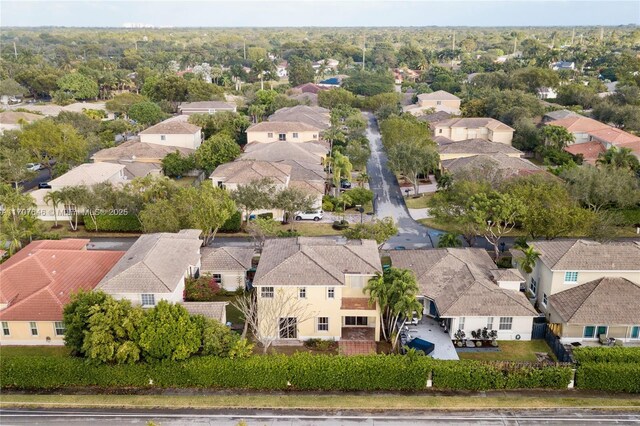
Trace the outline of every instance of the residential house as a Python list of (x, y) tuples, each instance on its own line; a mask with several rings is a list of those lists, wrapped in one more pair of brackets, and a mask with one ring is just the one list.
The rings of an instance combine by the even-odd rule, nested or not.
[(252, 261), (254, 254), (254, 249), (245, 247), (226, 247), (212, 248), (206, 247), (202, 249), (201, 260), (201, 274), (208, 275), (225, 290), (230, 291), (234, 291), (240, 288), (244, 289), (247, 281), (247, 273), (252, 267)]
[(551, 329), (555, 331), (562, 343), (568, 343), (590, 341), (597, 341), (601, 338), (613, 338), (623, 342), (640, 344), (640, 285), (624, 278), (618, 277), (603, 277), (598, 279), (561, 291), (550, 296), (548, 314)]
[(276, 69), (276, 73), (280, 79), (284, 78), (288, 76), (288, 61), (284, 60), (277, 64)]
[(554, 88), (550, 87), (541, 87), (536, 90), (538, 98), (541, 99), (556, 99), (557, 97), (557, 92)]
[(460, 109), (461, 99), (458, 97), (448, 92), (441, 90), (435, 92), (419, 94), (417, 97), (417, 103), (403, 108), (404, 111), (416, 115), (420, 115), (429, 110), (441, 111), (456, 115), (460, 113)]
[[(48, 189), (38, 189), (29, 193), (32, 197), (36, 205), (36, 211), (37, 215), (41, 220), (50, 221), (55, 219), (53, 207), (44, 201), (47, 194), (52, 191), (59, 190), (66, 187), (85, 186), (89, 187), (101, 183), (108, 182), (114, 185), (121, 185), (129, 181), (125, 172), (126, 165), (104, 162), (102, 163), (88, 163), (82, 164), (72, 169), (66, 173), (50, 181)], [(68, 218), (70, 214), (68, 209), (63, 206), (59, 206), (57, 217), (60, 221)]]
[(114, 147), (101, 150), (95, 153), (91, 158), (95, 163), (105, 162), (124, 165), (125, 167), (125, 175), (128, 179), (132, 179), (136, 177), (143, 177), (150, 174), (154, 175), (158, 175), (162, 173), (162, 160), (166, 155), (177, 152), (184, 156), (188, 156), (194, 153), (194, 149), (149, 143), (140, 142), (136, 138), (122, 143)]
[(106, 116), (105, 120), (115, 119), (114, 114), (106, 109), (106, 103), (104, 102), (89, 103), (85, 102), (77, 102), (65, 106), (53, 105), (55, 104), (39, 105), (31, 104), (21, 105), (20, 108), (47, 116), (57, 117), (62, 112), (66, 111), (69, 112), (81, 113), (90, 110), (95, 110), (100, 111)]
[(497, 120), (490, 118), (454, 118), (448, 120), (439, 122), (434, 125), (434, 135), (445, 137), (453, 141), (459, 141), (478, 138), (485, 139), (494, 142), (498, 142), (511, 145), (514, 129)]
[(547, 172), (525, 159), (508, 155), (504, 153), (495, 153), (491, 154), (481, 154), (444, 160), (441, 161), (441, 166), (443, 170), (448, 172), (455, 176), (460, 174), (473, 175), (481, 175), (488, 179), (497, 179), (498, 181), (519, 176), (525, 176), (533, 174), (546, 174)]
[[(253, 283), (257, 293), (257, 310), (261, 331), (281, 342), (301, 342), (309, 338), (332, 339), (342, 342), (354, 340), (368, 342), (369, 351), (375, 351), (375, 342), (380, 340), (380, 313), (378, 304), (369, 302), (369, 297), (364, 290), (368, 280), (382, 271), (377, 245), (374, 240), (337, 240), (329, 238), (298, 237), (266, 240)], [(299, 303), (307, 322), (294, 315), (296, 310), (287, 307)], [(284, 304), (278, 310), (279, 314), (274, 318), (272, 308), (273, 303)]]
[[(526, 281), (526, 286), (531, 302), (548, 315), (549, 297), (555, 294), (604, 277), (624, 278), (636, 284), (640, 284), (640, 243), (601, 243), (585, 240), (568, 239), (568, 240), (534, 241), (528, 244), (540, 254), (531, 274), (521, 270)], [(518, 257), (522, 255), (516, 250), (512, 250), (515, 267)]]
[(229, 304), (229, 302), (178, 302), (192, 315), (201, 315), (207, 318), (216, 320), (222, 324), (227, 324), (226, 308)]
[(43, 118), (46, 118), (42, 115), (23, 112), (10, 111), (6, 111), (0, 112), (0, 135), (6, 130), (17, 130), (21, 129), (22, 124), (28, 124)]
[(482, 329), (497, 330), (497, 340), (531, 340), (533, 320), (538, 314), (528, 301), (524, 293), (519, 290), (524, 278), (516, 269), (500, 270), (491, 259), (486, 250), (478, 248), (448, 248), (443, 249), (391, 251), (390, 256), (393, 267), (412, 270), (416, 276), (424, 309), (423, 314), (444, 322), (452, 340), (457, 330), (462, 330), (469, 336), (472, 330)]
[(237, 106), (233, 103), (218, 101), (200, 101), (196, 102), (185, 102), (180, 104), (178, 108), (179, 113), (184, 115), (199, 114), (214, 114), (222, 111), (233, 112), (237, 112)]
[(421, 115), (417, 116), (418, 121), (427, 122), (432, 129), (435, 124), (442, 121), (449, 120), (452, 116), (452, 114), (443, 111), (439, 111), (431, 114)]
[(522, 157), (523, 153), (509, 145), (497, 142), (493, 142), (483, 139), (478, 138), (459, 141), (455, 142), (443, 137), (438, 136), (434, 138), (438, 146), (438, 150), (441, 161), (474, 156), (479, 155), (492, 155), (503, 154), (509, 157), (518, 158)]
[(152, 143), (162, 145), (187, 148), (195, 150), (200, 146), (203, 140), (203, 136), (200, 127), (191, 124), (186, 121), (187, 115), (170, 118), (144, 130), (139, 133), (140, 141), (146, 143)]
[(574, 135), (575, 141), (574, 143), (582, 143), (591, 141), (590, 133), (599, 130), (607, 129), (609, 126), (596, 120), (587, 117), (576, 115), (568, 116), (562, 119), (548, 122), (547, 125), (559, 126), (565, 128)]
[(543, 115), (542, 123), (546, 123), (574, 116), (578, 116), (580, 115), (572, 111), (564, 109), (560, 110), (558, 110), (549, 112)]
[(248, 143), (255, 142), (265, 143), (291, 141), (289, 142), (300, 142), (319, 141), (322, 129), (319, 127), (300, 122), (278, 122), (266, 121), (251, 125), (246, 131), (247, 135), (247, 139)]
[(318, 95), (311, 93), (301, 93), (292, 90), (288, 93), (287, 97), (298, 102), (298, 103), (310, 106), (318, 106)]
[(559, 70), (575, 70), (576, 68), (575, 62), (569, 61), (559, 61), (553, 64), (552, 65), (552, 69), (556, 71)]
[(63, 319), (63, 306), (69, 302), (72, 294), (81, 290), (88, 291), (93, 290), (98, 283), (119, 260), (125, 252), (111, 251), (85, 250), (89, 239), (66, 239), (64, 240), (41, 240), (32, 242), (0, 265), (0, 318), (2, 329), (0, 337), (0, 345), (63, 345), (65, 330)]
[(323, 90), (327, 90), (327, 88), (314, 83), (306, 83), (293, 88), (293, 89), (301, 92), (302, 93), (307, 93), (316, 94), (317, 96), (318, 92), (319, 92)]
[(117, 299), (129, 299), (132, 303), (146, 307), (153, 307), (160, 300), (164, 300), (174, 303), (182, 302), (186, 279), (199, 276), (201, 260), (200, 249), (202, 242), (199, 238), (201, 231), (193, 229), (187, 229), (174, 233), (158, 233), (141, 235), (120, 260), (99, 283), (96, 289), (111, 295)]
[(605, 152), (606, 150), (601, 142), (593, 141), (592, 142), (578, 143), (570, 145), (564, 148), (564, 152), (565, 151), (569, 153), (575, 157), (581, 157), (584, 163), (588, 164), (595, 165), (600, 154)]
[(245, 145), (243, 154), (241, 156), (242, 159), (247, 159), (265, 161), (270, 161), (291, 160), (320, 165), (324, 164), (324, 162), (328, 154), (329, 148), (325, 143), (319, 142), (298, 142), (284, 141), (275, 144), (252, 142)]
[(330, 118), (330, 111), (326, 108), (303, 105), (299, 105), (292, 107), (286, 107), (278, 110), (268, 118), (268, 122), (280, 122), (303, 123), (324, 130), (328, 129), (331, 125)]

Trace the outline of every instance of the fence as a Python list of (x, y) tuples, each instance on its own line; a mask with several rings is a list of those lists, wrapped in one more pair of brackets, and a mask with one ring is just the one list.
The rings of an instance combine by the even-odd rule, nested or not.
[(574, 361), (571, 355), (565, 348), (558, 337), (551, 331), (547, 324), (534, 324), (532, 335), (533, 336), (536, 332), (540, 333), (537, 329), (538, 326), (544, 326), (544, 338), (547, 343), (552, 350), (556, 357), (559, 362), (569, 362), (573, 363)]
[(547, 324), (545, 323), (535, 323), (533, 324), (532, 333), (532, 339), (544, 339), (546, 334), (547, 328)]

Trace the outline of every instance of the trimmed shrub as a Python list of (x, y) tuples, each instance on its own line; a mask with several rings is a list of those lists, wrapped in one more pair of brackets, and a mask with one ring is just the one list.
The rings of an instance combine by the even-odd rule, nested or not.
[(273, 219), (273, 213), (271, 212), (267, 212), (265, 213), (259, 214), (258, 213), (257, 218), (268, 219)]
[(337, 221), (334, 221), (332, 225), (332, 228), (336, 230), (343, 230), (348, 228), (349, 227), (349, 223), (345, 220), (341, 220)]
[(187, 279), (185, 283), (184, 297), (185, 301), (206, 302), (214, 301), (221, 289), (220, 285), (209, 275), (203, 275), (196, 279)]
[(579, 364), (576, 373), (576, 387), (583, 389), (622, 392), (640, 393), (640, 364), (634, 362), (624, 363), (607, 362), (599, 363), (588, 362)]
[(573, 353), (575, 360), (579, 363), (636, 363), (640, 366), (640, 347), (580, 347), (574, 349)]
[(96, 230), (96, 222), (97, 224), (97, 228), (99, 232), (142, 232), (142, 226), (137, 216), (132, 214), (124, 215), (113, 215), (103, 214), (96, 216), (96, 221), (94, 222), (92, 217), (88, 215), (83, 216), (83, 221), (87, 230), (92, 231)]
[(239, 232), (241, 230), (242, 220), (242, 213), (239, 211), (237, 211), (226, 221), (220, 229), (220, 232), (231, 233)]

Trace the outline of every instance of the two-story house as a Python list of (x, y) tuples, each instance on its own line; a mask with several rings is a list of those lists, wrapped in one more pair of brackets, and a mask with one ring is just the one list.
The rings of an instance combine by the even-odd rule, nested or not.
[(425, 93), (417, 95), (417, 103), (403, 107), (403, 110), (414, 115), (419, 115), (432, 108), (435, 112), (442, 111), (453, 114), (460, 114), (461, 99), (458, 97), (448, 92), (441, 90), (430, 93)]
[(269, 122), (280, 122), (303, 123), (324, 130), (328, 129), (331, 125), (331, 121), (330, 110), (321, 107), (304, 105), (297, 105), (292, 107), (287, 107), (279, 109), (272, 114), (268, 119)]
[[(377, 245), (373, 240), (338, 240), (327, 238), (298, 237), (266, 240), (253, 283), (257, 296), (257, 308), (260, 328), (264, 334), (285, 342), (301, 342), (309, 338), (332, 339), (339, 341), (365, 341), (375, 350), (375, 342), (380, 340), (380, 313), (377, 304), (371, 304), (364, 289), (369, 279), (382, 271)], [(281, 307), (276, 310), (272, 309), (274, 304)]]
[(265, 121), (251, 126), (246, 130), (248, 142), (270, 143), (287, 141), (292, 142), (300, 142), (319, 141), (322, 128), (301, 122), (275, 121)]
[(99, 283), (95, 290), (101, 290), (117, 299), (130, 299), (132, 303), (152, 308), (160, 299), (175, 303), (182, 302), (186, 278), (199, 276), (201, 261), (200, 248), (203, 242), (198, 238), (202, 231), (194, 229), (186, 229), (175, 233), (158, 233), (141, 235), (120, 260)]
[(157, 144), (162, 145), (187, 148), (195, 150), (201, 145), (203, 138), (201, 128), (188, 122), (188, 115), (182, 115), (170, 118), (144, 130), (139, 133), (140, 142)]
[(478, 138), (511, 145), (514, 129), (499, 121), (491, 118), (453, 118), (448, 120), (437, 122), (434, 127), (434, 136), (441, 136), (449, 139), (453, 141), (459, 141)]

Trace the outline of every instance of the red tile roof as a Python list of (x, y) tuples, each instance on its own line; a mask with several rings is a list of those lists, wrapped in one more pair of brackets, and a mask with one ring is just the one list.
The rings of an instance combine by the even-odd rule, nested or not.
[(117, 251), (90, 251), (83, 249), (89, 240), (65, 240), (61, 241), (37, 241), (30, 244), (0, 266), (0, 303), (8, 303), (8, 307), (0, 311), (0, 319), (6, 321), (61, 321), (63, 307), (69, 300), (71, 294), (81, 289), (92, 290), (125, 253)]
[(582, 154), (584, 161), (591, 164), (595, 164), (599, 154), (607, 151), (601, 143), (596, 141), (592, 141), (592, 142), (573, 144), (563, 149), (573, 155)]
[(571, 133), (588, 133), (599, 130), (610, 128), (611, 127), (596, 120), (581, 116), (570, 116), (563, 119), (557, 120), (547, 123), (549, 125), (564, 127)]
[(640, 142), (640, 137), (636, 136), (632, 134), (613, 127), (609, 127), (604, 129), (594, 131), (590, 131), (589, 134), (593, 137), (616, 146), (620, 144), (631, 143), (636, 142)]

